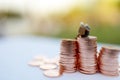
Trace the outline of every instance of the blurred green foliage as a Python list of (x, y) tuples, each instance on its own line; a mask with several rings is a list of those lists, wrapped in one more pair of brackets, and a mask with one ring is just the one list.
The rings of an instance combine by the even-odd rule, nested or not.
[(101, 26), (93, 27), (92, 26), (91, 35), (94, 35), (98, 37), (98, 41), (100, 42), (109, 43), (114, 44), (112, 43), (116, 44), (120, 44), (120, 34), (119, 36), (120, 32), (120, 25), (116, 26), (106, 25), (99, 25)]
[[(95, 36), (99, 39), (96, 40), (99, 42), (105, 43), (116, 44), (120, 44), (120, 34), (119, 36), (120, 32), (120, 25), (116, 26), (106, 25), (101, 25), (97, 26), (95, 27), (96, 26), (91, 26), (91, 30), (90, 34), (91, 36)], [(80, 27), (74, 27), (76, 26), (72, 27), (67, 27), (66, 29), (66, 27), (62, 30), (60, 34), (54, 36), (52, 37), (66, 38), (75, 38), (77, 34), (78, 28)]]

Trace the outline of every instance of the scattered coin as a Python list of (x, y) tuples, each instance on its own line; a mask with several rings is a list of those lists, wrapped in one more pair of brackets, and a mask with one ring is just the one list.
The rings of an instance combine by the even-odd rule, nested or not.
[(45, 70), (43, 73), (44, 75), (51, 78), (58, 77), (61, 75), (59, 70), (55, 69), (51, 70)]
[(31, 66), (33, 66), (37, 67), (44, 64), (44, 63), (45, 62), (41, 61), (36, 60), (38, 61), (34, 60), (32, 62), (31, 60), (28, 64)]
[(45, 63), (45, 64), (40, 65), (40, 69), (44, 70), (48, 70), (57, 68), (57, 65), (55, 64), (49, 64)]

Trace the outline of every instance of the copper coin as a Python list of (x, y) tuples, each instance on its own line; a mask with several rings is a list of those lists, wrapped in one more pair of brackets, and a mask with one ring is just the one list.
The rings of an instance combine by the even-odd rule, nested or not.
[(50, 69), (54, 69), (58, 67), (57, 66), (56, 64), (42, 64), (44, 65), (40, 65), (40, 69), (46, 70)]
[(60, 72), (59, 71), (59, 70), (54, 69), (52, 70), (45, 70), (43, 73), (44, 75), (48, 77), (53, 78), (61, 76)]
[(30, 61), (28, 64), (31, 66), (39, 66), (44, 64), (44, 62), (43, 61), (33, 60), (34, 61)]
[(65, 73), (75, 73), (77, 71), (75, 70), (67, 71), (69, 70), (64, 70)]

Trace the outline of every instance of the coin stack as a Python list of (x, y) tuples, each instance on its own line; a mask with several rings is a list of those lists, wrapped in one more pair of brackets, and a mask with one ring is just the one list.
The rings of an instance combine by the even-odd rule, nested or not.
[(118, 76), (119, 74), (119, 69), (118, 71), (119, 67), (119, 62), (118, 61), (120, 49), (118, 49), (114, 47), (115, 48), (111, 47), (107, 47), (105, 46), (101, 48), (98, 59), (99, 69), (101, 73), (109, 76)]
[(97, 38), (93, 36), (87, 36), (89, 37), (81, 38), (83, 37), (78, 37), (77, 39), (79, 47), (79, 51), (78, 55), (79, 53), (78, 66), (79, 64), (78, 70), (82, 73), (88, 74), (92, 74), (96, 73), (98, 69), (97, 64), (97, 54), (96, 56), (97, 52), (97, 42), (96, 44)]
[(76, 72), (77, 68), (77, 40), (73, 39), (65, 39), (61, 41), (61, 45), (60, 54), (60, 61), (59, 62), (60, 66), (63, 66), (64, 68), (64, 70), (62, 71), (69, 73)]

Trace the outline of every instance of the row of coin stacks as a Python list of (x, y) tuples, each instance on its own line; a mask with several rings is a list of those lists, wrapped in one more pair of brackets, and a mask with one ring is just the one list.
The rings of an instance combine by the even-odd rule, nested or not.
[(61, 67), (64, 69), (63, 72), (73, 72), (78, 71), (82, 73), (89, 74), (95, 74), (96, 72), (100, 72), (106, 75), (113, 76), (118, 76), (119, 74), (119, 68), (118, 55), (120, 51), (120, 49), (108, 47), (102, 47), (102, 49), (101, 49), (99, 54), (97, 57), (97, 37), (93, 36), (89, 36), (90, 29), (89, 25), (82, 23), (81, 22), (80, 27), (78, 31), (78, 34), (75, 41), (73, 38), (73, 40), (67, 39), (62, 40), (61, 45), (61, 47), (60, 52), (61, 50), (60, 57), (60, 65), (64, 67)]
[(63, 67), (62, 68), (63, 72), (65, 72), (69, 73), (78, 71), (85, 74), (94, 74), (98, 72), (99, 72), (106, 75), (113, 76), (118, 76), (119, 74), (119, 68), (118, 55), (120, 51), (120, 49), (108, 47), (103, 47), (101, 48), (99, 56), (97, 56), (97, 38), (93, 36), (89, 36), (84, 38), (78, 37), (77, 40), (73, 39), (66, 39), (62, 40), (61, 44), (60, 55), (59, 65)]

